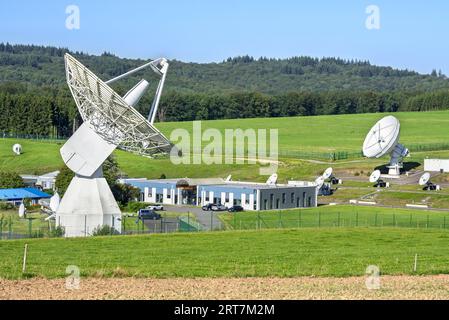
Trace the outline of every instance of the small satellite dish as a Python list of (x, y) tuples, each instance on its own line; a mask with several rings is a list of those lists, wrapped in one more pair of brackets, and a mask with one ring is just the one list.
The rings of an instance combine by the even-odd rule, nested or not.
[(332, 176), (333, 170), (334, 169), (330, 167), (328, 168), (324, 171), (323, 175), (322, 175), (324, 179), (328, 179)]
[(12, 148), (13, 152), (17, 155), (21, 155), (22, 151), (22, 146), (19, 144), (14, 144)]
[(266, 182), (267, 185), (275, 185), (277, 182), (278, 176), (275, 172), (275, 174), (272, 174), (268, 179)]
[(25, 217), (26, 209), (23, 203), (24, 202), (22, 202), (19, 207), (19, 217), (21, 218)]
[(56, 212), (59, 206), (60, 201), (60, 197), (58, 193), (56, 192), (50, 199), (50, 203), (49, 205), (52, 212)]
[(422, 186), (427, 185), (429, 183), (430, 179), (430, 173), (427, 172), (425, 173), (420, 177), (419, 181), (419, 185)]
[(399, 143), (400, 131), (400, 124), (398, 119), (393, 116), (386, 116), (377, 122), (368, 133), (363, 144), (363, 155), (369, 158), (379, 158), (387, 154), (390, 154), (389, 173), (391, 175), (399, 175), (402, 167), (402, 158), (409, 154), (409, 150)]
[(232, 175), (230, 175), (224, 180), (227, 182), (231, 181), (232, 179)]
[(381, 174), (380, 170), (375, 170), (370, 176), (369, 181), (372, 183), (377, 183), (380, 178)]
[(315, 181), (316, 184), (318, 189), (322, 189), (321, 188), (323, 185), (325, 181), (326, 180), (322, 177), (324, 176), (319, 176), (321, 177), (318, 177)]

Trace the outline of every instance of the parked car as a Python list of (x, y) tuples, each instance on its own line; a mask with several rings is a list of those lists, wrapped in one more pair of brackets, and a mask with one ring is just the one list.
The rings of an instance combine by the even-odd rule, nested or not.
[(226, 211), (227, 209), (227, 207), (221, 204), (213, 204), (211, 208), (212, 211)]
[(163, 211), (164, 209), (163, 205), (161, 204), (154, 204), (156, 205), (151, 205), (146, 208), (152, 210), (157, 211)]
[(230, 212), (239, 212), (244, 211), (243, 207), (238, 205), (236, 205), (231, 207), (227, 210)]
[(209, 204), (202, 206), (202, 210), (204, 211), (208, 211), (212, 210), (212, 208), (213, 204)]
[(138, 220), (157, 220), (161, 219), (161, 215), (155, 212), (154, 210), (150, 209), (140, 209), (138, 212)]

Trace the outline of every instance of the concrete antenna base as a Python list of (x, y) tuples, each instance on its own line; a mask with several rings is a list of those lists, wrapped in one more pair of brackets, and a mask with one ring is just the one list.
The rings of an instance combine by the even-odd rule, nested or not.
[(101, 168), (91, 177), (74, 176), (60, 204), (56, 213), (56, 225), (64, 227), (65, 231), (65, 237), (78, 237), (91, 236), (96, 227), (107, 225), (113, 227), (116, 231), (121, 232), (121, 212), (106, 180), (102, 175)]

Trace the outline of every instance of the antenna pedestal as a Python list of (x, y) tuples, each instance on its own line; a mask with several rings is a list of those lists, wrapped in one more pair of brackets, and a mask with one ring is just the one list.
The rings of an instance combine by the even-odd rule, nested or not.
[(121, 212), (108, 185), (106, 180), (102, 175), (101, 167), (92, 177), (75, 176), (72, 180), (56, 212), (56, 225), (61, 226), (65, 228), (65, 237), (78, 237), (91, 236), (96, 227), (107, 225), (113, 227), (116, 231), (121, 232)]

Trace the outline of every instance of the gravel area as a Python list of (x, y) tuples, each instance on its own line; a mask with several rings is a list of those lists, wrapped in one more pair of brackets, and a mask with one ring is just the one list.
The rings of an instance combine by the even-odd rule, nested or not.
[(66, 289), (66, 279), (44, 279), (36, 278), (24, 280), (0, 280), (0, 299), (149, 299), (173, 299), (177, 300), (188, 299), (311, 299), (449, 299), (449, 275), (436, 275), (434, 276), (380, 276), (380, 289), (374, 289), (368, 290), (365, 283), (367, 277), (329, 278), (299, 277), (295, 278), (210, 278), (188, 279), (108, 278), (81, 278), (78, 289)]

